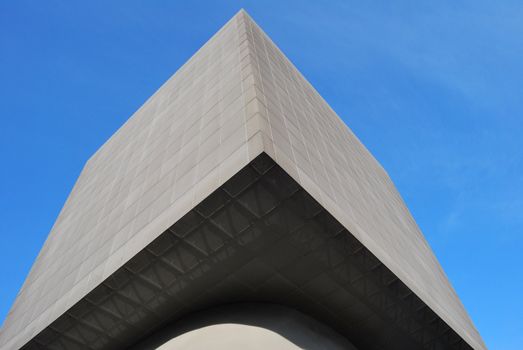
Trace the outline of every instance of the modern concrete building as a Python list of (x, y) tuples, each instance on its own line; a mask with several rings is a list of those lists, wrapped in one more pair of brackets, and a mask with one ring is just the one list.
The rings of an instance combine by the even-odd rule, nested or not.
[(156, 92), (87, 162), (4, 323), (0, 336), (0, 349), (296, 349), (485, 349), (485, 345), (432, 252), (386, 172), (308, 82), (243, 10), (238, 13)]

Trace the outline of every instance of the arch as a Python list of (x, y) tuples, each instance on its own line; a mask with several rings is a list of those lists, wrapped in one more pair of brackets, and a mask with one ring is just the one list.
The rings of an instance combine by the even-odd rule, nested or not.
[(152, 334), (135, 345), (132, 349), (161, 350), (203, 350), (207, 349), (220, 350), (260, 350), (264, 349), (285, 350), (305, 349), (312, 350), (357, 350), (354, 346), (345, 338), (326, 325), (309, 316), (289, 307), (274, 304), (256, 303), (239, 303), (237, 304), (225, 305), (194, 313)]

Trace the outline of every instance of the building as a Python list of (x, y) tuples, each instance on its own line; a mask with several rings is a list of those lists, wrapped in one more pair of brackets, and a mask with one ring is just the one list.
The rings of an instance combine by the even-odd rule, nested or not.
[(138, 349), (205, 348), (205, 342), (214, 339), (222, 347), (271, 344), (274, 348), (437, 349), (486, 349), (484, 344), (419, 229), (385, 171), (308, 82), (243, 10), (239, 12), (156, 92), (86, 163), (8, 316), (0, 335), (0, 349)]

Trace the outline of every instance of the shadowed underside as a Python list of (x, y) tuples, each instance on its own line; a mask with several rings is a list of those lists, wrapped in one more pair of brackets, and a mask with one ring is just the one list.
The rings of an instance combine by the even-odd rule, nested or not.
[(468, 345), (296, 182), (266, 154), (262, 154), (173, 225), (110, 277), (32, 340), (24, 349), (123, 349), (163, 327), (196, 311), (219, 305), (240, 302), (271, 302), (290, 306), (330, 325), (361, 349), (471, 349)]

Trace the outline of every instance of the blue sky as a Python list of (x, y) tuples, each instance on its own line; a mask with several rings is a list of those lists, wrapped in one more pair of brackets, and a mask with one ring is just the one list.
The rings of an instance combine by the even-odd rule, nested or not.
[(208, 1), (186, 2), (156, 1), (0, 1), (0, 322), (3, 320), (85, 161), (132, 113), (216, 31), (243, 6), (311, 82), (389, 172), (490, 349), (523, 349), (523, 229), (523, 1), (313, 1)]

